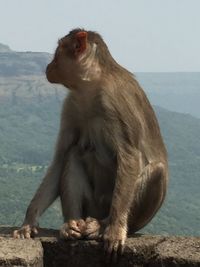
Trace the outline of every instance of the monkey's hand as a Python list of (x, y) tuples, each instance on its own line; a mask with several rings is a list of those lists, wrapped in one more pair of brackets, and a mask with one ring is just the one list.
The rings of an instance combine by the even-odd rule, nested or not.
[(78, 219), (80, 220), (69, 220), (69, 222), (64, 223), (60, 230), (60, 238), (63, 239), (67, 239), (72, 240), (79, 239), (83, 238), (83, 234), (85, 230), (85, 221), (82, 219)]
[(20, 238), (25, 239), (25, 238), (29, 239), (30, 238), (36, 234), (38, 234), (38, 230), (37, 230), (36, 226), (32, 226), (28, 224), (24, 225), (18, 230), (15, 230), (13, 233), (13, 237), (18, 239)]
[(126, 227), (123, 227), (119, 225), (111, 225), (109, 224), (106, 228), (103, 236), (104, 242), (104, 248), (107, 255), (107, 260), (116, 262), (117, 259), (123, 252), (125, 241), (126, 241), (127, 233)]

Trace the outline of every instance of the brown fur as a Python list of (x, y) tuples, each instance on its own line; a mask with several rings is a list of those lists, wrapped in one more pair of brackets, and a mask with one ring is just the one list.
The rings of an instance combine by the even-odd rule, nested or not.
[[(49, 82), (62, 84), (71, 90), (63, 105), (60, 131), (54, 159), (42, 183), (28, 208), (25, 220), (22, 228), (14, 233), (14, 237), (29, 237), (32, 231), (37, 225), (37, 220), (47, 207), (60, 195), (65, 223), (61, 229), (61, 237), (69, 239), (82, 238), (96, 238), (102, 235), (105, 243), (105, 249), (114, 256), (122, 250), (128, 232), (134, 232), (140, 229), (150, 221), (163, 202), (166, 192), (168, 171), (167, 170), (167, 155), (155, 114), (144, 92), (132, 74), (117, 63), (112, 57), (105, 43), (98, 33), (87, 31), (87, 40), (79, 40), (76, 34), (84, 30), (76, 29), (60, 40), (53, 61), (48, 65), (46, 73)], [(79, 54), (81, 44), (86, 41), (86, 49)]]

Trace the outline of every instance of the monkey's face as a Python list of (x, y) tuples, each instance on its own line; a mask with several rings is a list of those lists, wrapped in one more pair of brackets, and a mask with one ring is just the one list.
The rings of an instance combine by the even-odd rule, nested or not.
[(46, 72), (46, 76), (49, 82), (54, 83), (58, 83), (62, 84), (70, 89), (75, 89), (80, 82), (84, 75), (84, 73), (88, 72), (88, 64), (86, 64), (88, 61), (88, 54), (90, 58), (92, 47), (87, 40), (87, 32), (83, 31), (80, 31), (71, 36), (70, 34), (61, 39), (58, 43), (58, 46), (55, 52), (54, 58), (51, 63), (47, 67)]

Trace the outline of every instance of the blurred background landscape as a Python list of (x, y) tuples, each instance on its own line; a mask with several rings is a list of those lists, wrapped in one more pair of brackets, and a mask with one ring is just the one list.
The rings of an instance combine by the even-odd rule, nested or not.
[[(6, 44), (0, 44), (0, 225), (21, 225), (26, 209), (31, 199), (46, 171), (47, 167), (51, 161), (58, 131), (60, 114), (63, 100), (67, 92), (63, 87), (49, 84), (45, 79), (44, 70), (52, 55), (48, 53), (36, 52), (14, 52)], [(200, 177), (200, 86), (200, 72), (146, 73), (137, 72), (135, 74), (154, 107), (159, 121), (162, 133), (169, 155), (170, 179), (168, 194), (165, 202), (161, 209), (149, 225), (142, 232), (149, 233), (185, 235), (200, 235), (199, 223), (200, 219), (200, 199), (199, 195)], [(40, 226), (58, 228), (62, 222), (59, 200), (41, 217)]]

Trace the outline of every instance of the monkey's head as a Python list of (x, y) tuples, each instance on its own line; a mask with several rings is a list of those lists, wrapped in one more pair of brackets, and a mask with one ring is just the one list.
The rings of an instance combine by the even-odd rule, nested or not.
[(54, 83), (58, 83), (62, 84), (70, 89), (75, 89), (84, 83), (90, 83), (99, 80), (102, 73), (102, 65), (105, 65), (105, 62), (109, 62), (112, 58), (110, 54), (106, 45), (100, 35), (96, 33), (91, 31), (87, 31), (79, 29), (76, 29), (71, 31), (68, 35), (62, 38), (58, 42), (58, 46), (55, 52), (54, 58), (51, 63), (47, 66), (46, 73), (47, 78), (49, 82)]

